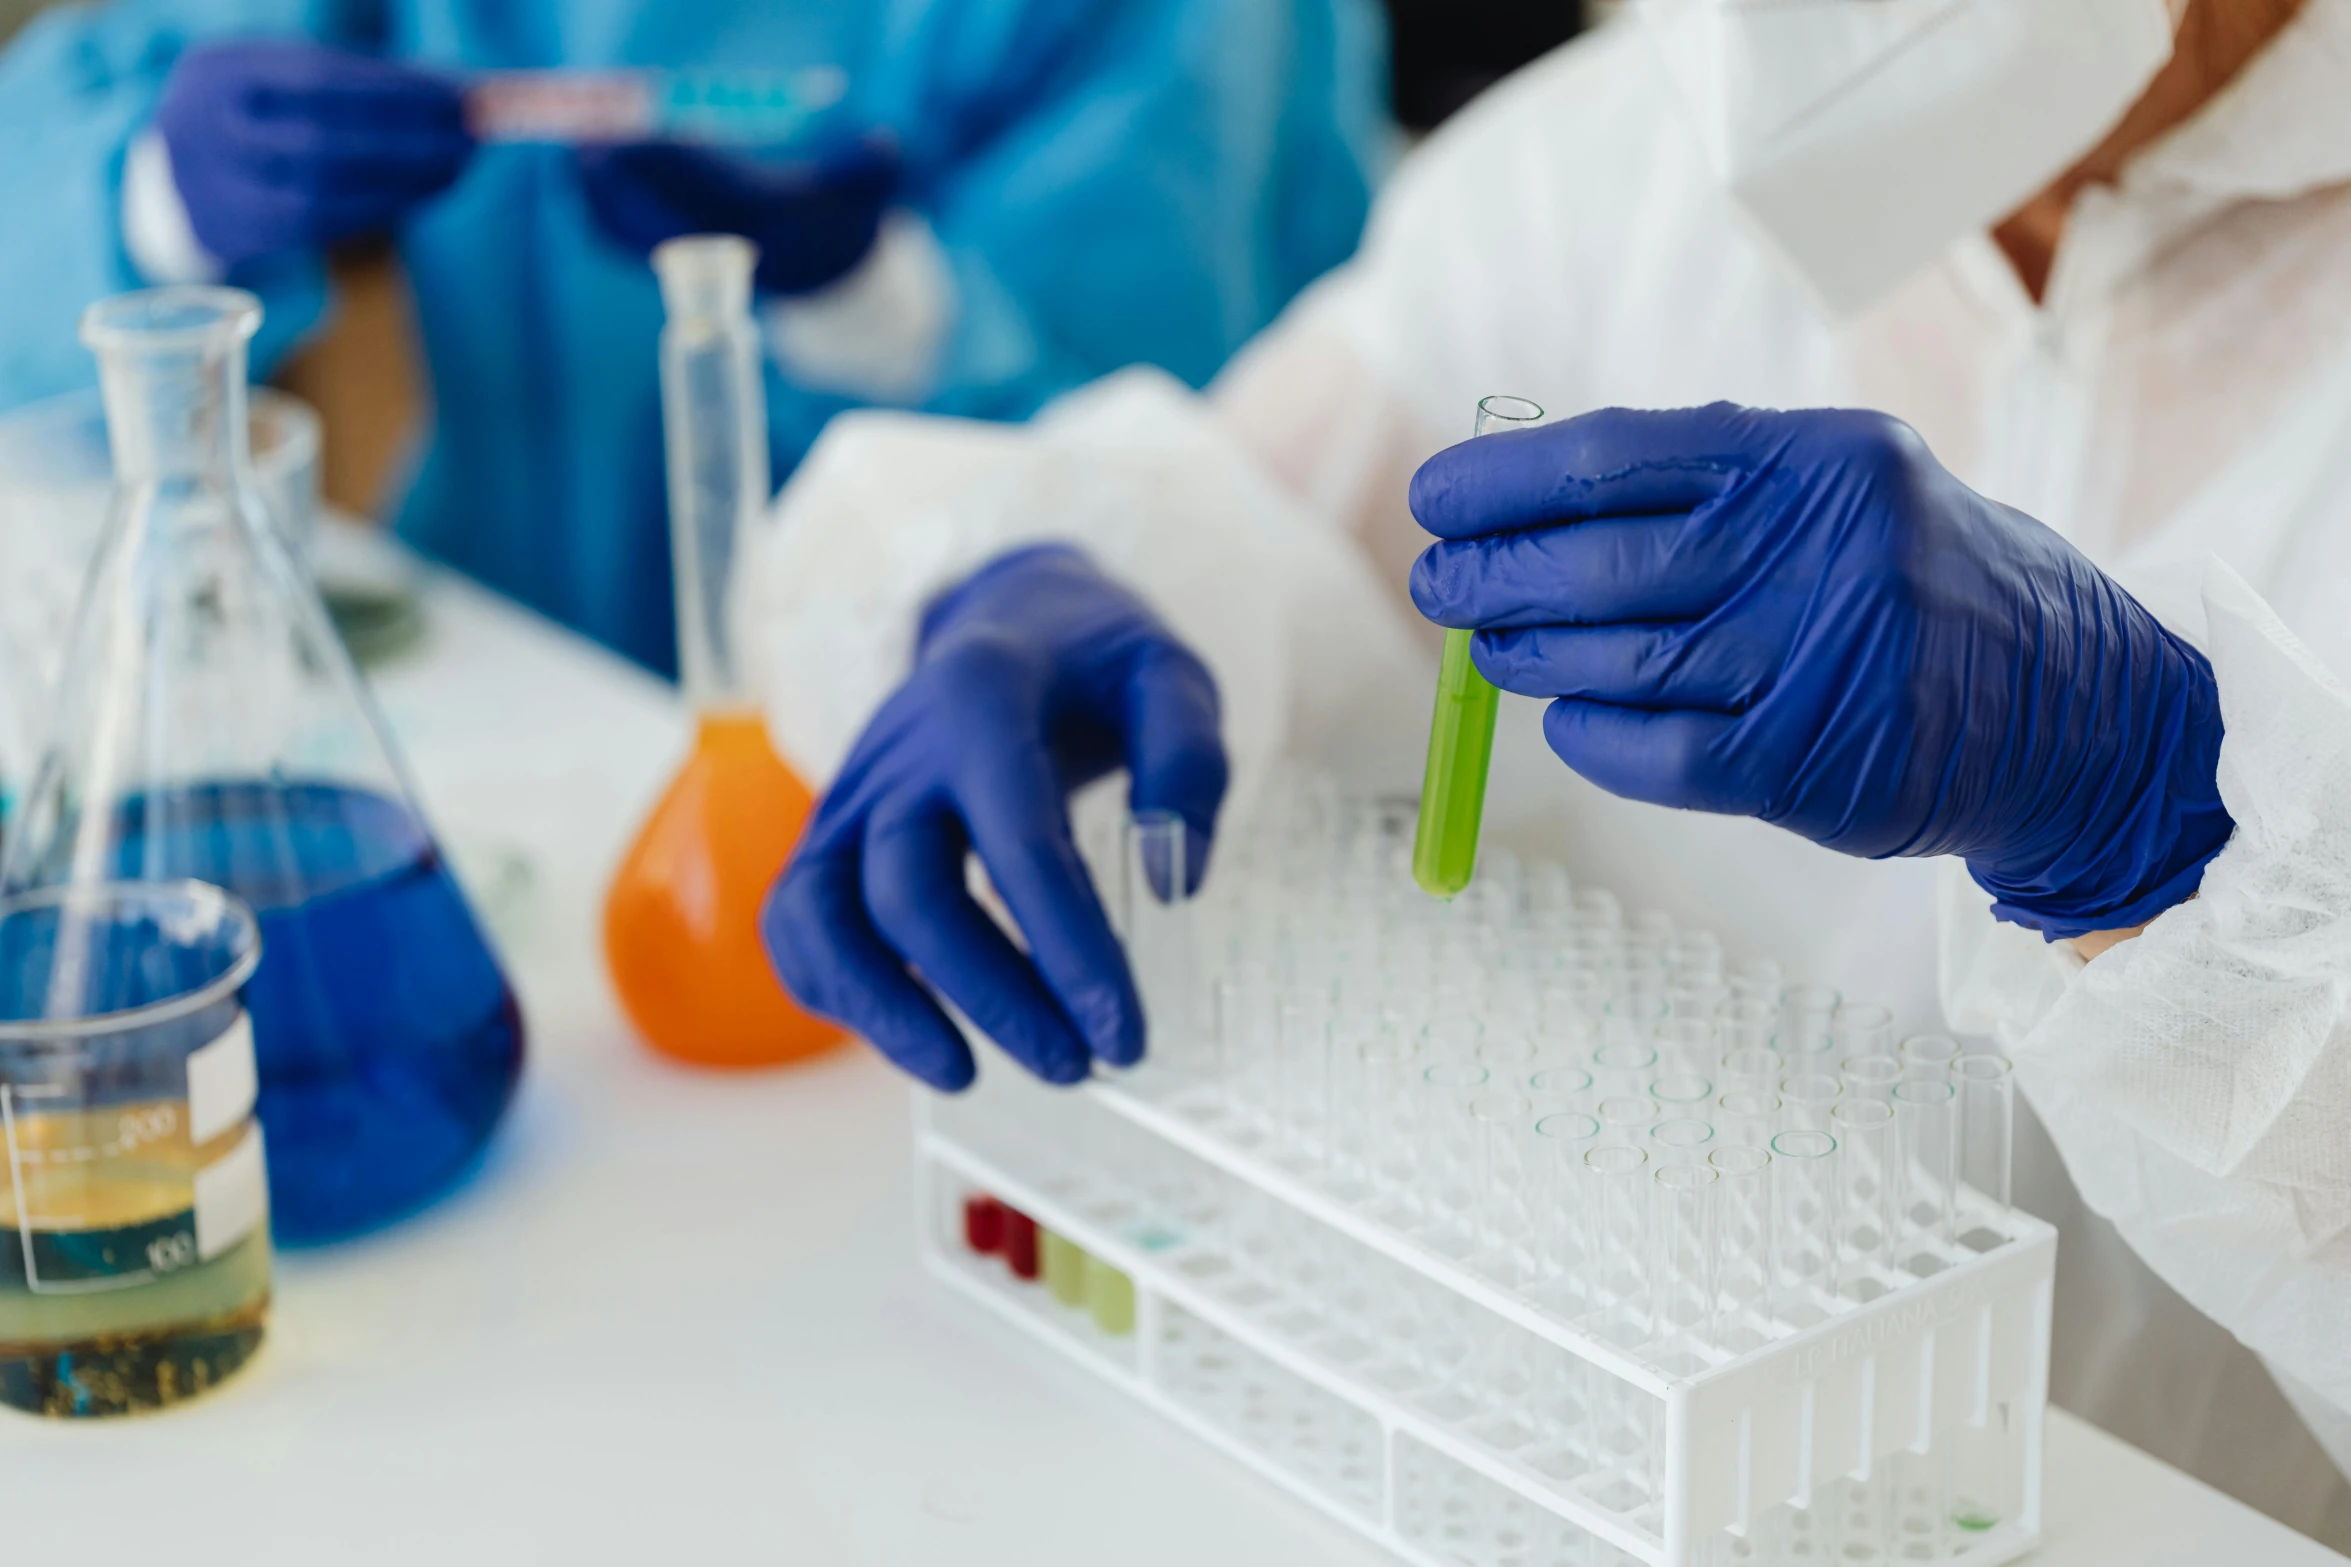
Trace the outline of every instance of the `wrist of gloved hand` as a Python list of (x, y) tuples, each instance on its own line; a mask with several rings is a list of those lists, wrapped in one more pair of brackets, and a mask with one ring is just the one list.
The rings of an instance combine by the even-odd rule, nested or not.
[[(2059, 940), (2139, 926), (2195, 894), (2206, 867), (2227, 843), (2235, 824), (2219, 795), (2216, 773), (2223, 732), (2217, 686), (2209, 662), (2194, 648), (2164, 630), (2162, 651), (2148, 672), (2158, 688), (2151, 701), (2161, 713), (2153, 743), (2120, 759), (2124, 764), (2079, 780), (2081, 799), (2044, 832), (2024, 832), (1996, 853), (1967, 857), (1968, 872), (1993, 899), (1994, 916)], [(2099, 823), (2095, 831), (2075, 831), (2072, 822)]]

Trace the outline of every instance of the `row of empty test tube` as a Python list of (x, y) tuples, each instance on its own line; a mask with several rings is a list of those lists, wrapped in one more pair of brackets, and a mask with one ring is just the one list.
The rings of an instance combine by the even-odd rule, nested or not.
[(1288, 788), (1218, 846), (1219, 868), (1196, 892), (1185, 886), (1185, 828), (1172, 818), (1140, 816), (1127, 823), (1121, 867), (1124, 933), (1151, 1023), (1152, 1059), (1133, 1081), (1212, 1133), (1428, 1248), (1672, 1374), (1700, 1371), (2007, 1240), (2013, 1104), (2009, 1063), (1933, 1033), (1898, 1039), (1888, 1010), (1787, 978), (1771, 961), (1729, 962), (1718, 940), (1653, 913), (1627, 918), (1610, 893), (1572, 887), (1562, 870), (1489, 850), (1470, 889), (1449, 905), (1421, 896), (1409, 877), (1409, 803), (1353, 800), (1310, 786)]

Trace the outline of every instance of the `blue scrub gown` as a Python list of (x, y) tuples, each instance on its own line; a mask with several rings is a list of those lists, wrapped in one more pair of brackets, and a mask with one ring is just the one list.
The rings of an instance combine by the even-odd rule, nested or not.
[[(566, 66), (842, 67), (851, 83), (848, 115), (895, 131), (909, 162), (907, 200), (934, 226), (956, 278), (959, 310), (929, 411), (1020, 418), (1057, 392), (1129, 362), (1155, 362), (1197, 386), (1299, 289), (1353, 250), (1385, 143), (1383, 33), (1370, 0), (226, 0), (116, 0), (42, 15), (0, 57), (0, 408), (91, 382), (95, 368), (73, 333), (81, 306), (140, 283), (120, 237), (120, 179), (125, 148), (147, 122), (176, 56), (193, 41), (233, 35), (300, 35), (449, 70)], [(402, 533), (430, 553), (664, 673), (675, 663), (659, 435), (656, 347), (661, 311), (650, 268), (594, 228), (566, 149), (493, 145), (398, 234), (428, 361), (434, 428), (397, 514)], [(285, 254), (235, 272), (268, 306), (255, 363), (265, 373), (330, 307), (320, 257)], [(848, 399), (792, 384), (769, 368), (770, 429), (779, 481)]]

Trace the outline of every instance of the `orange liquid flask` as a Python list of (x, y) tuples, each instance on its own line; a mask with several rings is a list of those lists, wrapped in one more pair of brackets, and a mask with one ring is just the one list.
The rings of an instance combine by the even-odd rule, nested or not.
[(755, 247), (731, 236), (693, 236), (669, 242), (654, 252), (668, 317), (662, 336), (662, 389), (682, 684), (696, 718), (694, 749), (649, 817), (614, 878), (604, 909), (604, 948), (610, 975), (630, 1020), (653, 1049), (686, 1062), (721, 1067), (773, 1066), (822, 1052), (846, 1038), (840, 1029), (799, 1009), (770, 968), (758, 931), (758, 909), (806, 825), (811, 793), (780, 759), (738, 672), (726, 622), (736, 552), (760, 518), (768, 495), (766, 432), (757, 335), (748, 313)]

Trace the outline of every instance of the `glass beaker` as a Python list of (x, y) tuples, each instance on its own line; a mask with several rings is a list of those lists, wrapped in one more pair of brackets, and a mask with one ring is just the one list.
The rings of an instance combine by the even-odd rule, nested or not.
[(0, 900), (0, 1128), (7, 1164), (0, 1176), (0, 1404), (52, 1416), (87, 1417), (154, 1409), (202, 1394), (244, 1364), (262, 1340), (271, 1287), (265, 1161), (256, 1123), (254, 1036), (240, 998), (261, 957), (255, 917), (238, 901), (200, 882), (81, 884)]
[(737, 664), (727, 622), (736, 555), (768, 501), (768, 448), (758, 333), (748, 313), (757, 247), (735, 236), (699, 235), (668, 241), (653, 252), (667, 314), (661, 342), (661, 377), (682, 688), (697, 725), (693, 750), (648, 818), (615, 875), (605, 903), (603, 937), (607, 964), (622, 1004), (645, 1041), (667, 1056), (703, 1065), (752, 1067), (797, 1060), (842, 1042), (844, 1031), (799, 1009), (774, 975), (758, 933), (760, 904), (797, 842), (813, 804), (810, 792), (778, 756)]
[(259, 1069), (259, 1115), (269, 1134), (272, 1218), (281, 1243), (337, 1239), (408, 1213), (471, 1170), (510, 1099), (522, 1065), (523, 1025), (515, 997), (422, 818), (365, 688), (259, 495), (250, 458), (244, 369), (259, 302), (238, 289), (175, 287), (114, 296), (85, 311), (81, 335), (98, 357), (118, 483), (67, 651), (45, 751), (0, 868), (0, 892), (111, 881), (192, 878), (226, 888), (254, 908), (267, 952), (247, 991)]

